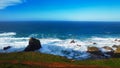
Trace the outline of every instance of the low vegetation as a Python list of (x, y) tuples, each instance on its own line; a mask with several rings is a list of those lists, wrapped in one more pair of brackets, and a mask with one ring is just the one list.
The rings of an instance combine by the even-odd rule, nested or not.
[(72, 60), (71, 58), (71, 60), (64, 57), (47, 54), (43, 54), (38, 52), (21, 52), (17, 53), (1, 53), (0, 56), (0, 67), (3, 68), (42, 68), (47, 67), (47, 64), (49, 68), (52, 63), (54, 67), (54, 63), (57, 67), (57, 64), (62, 67), (62, 65), (69, 66), (79, 66), (77, 67), (82, 66), (100, 66), (104, 68), (104, 66), (107, 67), (112, 67), (112, 68), (116, 67), (120, 67), (120, 58), (103, 59), (101, 60)]

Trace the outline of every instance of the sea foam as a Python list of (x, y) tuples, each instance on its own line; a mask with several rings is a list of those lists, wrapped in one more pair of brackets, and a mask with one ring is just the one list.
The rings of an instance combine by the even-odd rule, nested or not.
[(3, 33), (0, 33), (0, 36), (13, 36), (17, 34), (15, 32), (11, 32), (5, 33), (7, 32)]
[[(37, 51), (44, 53), (51, 54), (55, 55), (64, 56), (70, 59), (75, 59), (79, 60), (86, 59), (90, 57), (89, 53), (85, 52), (87, 51), (87, 47), (90, 46), (94, 46), (100, 48), (106, 46), (112, 47), (112, 46), (116, 44), (117, 46), (118, 44), (119, 46), (120, 42), (113, 41), (116, 39), (114, 38), (108, 38), (96, 37), (93, 37), (89, 38), (84, 39), (86, 40), (78, 39), (74, 39), (75, 41), (75, 43), (70, 43), (72, 39), (68, 38), (68, 39), (50, 38), (37, 38), (41, 41), (42, 47), (40, 50)], [(3, 53), (18, 52), (19, 52), (23, 51), (28, 44), (29, 38), (31, 36), (25, 37), (16, 37), (15, 38), (16, 34), (15, 32), (9, 32), (7, 33), (0, 33), (0, 52)], [(5, 47), (7, 46), (11, 46), (13, 47), (7, 50), (3, 50), (4, 46)], [(108, 50), (101, 49), (101, 51), (105, 52)], [(97, 44), (92, 44), (95, 43)]]

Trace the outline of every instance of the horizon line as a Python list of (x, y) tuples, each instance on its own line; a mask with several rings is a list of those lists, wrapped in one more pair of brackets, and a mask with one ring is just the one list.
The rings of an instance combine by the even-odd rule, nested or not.
[(67, 20), (18, 20), (16, 21), (0, 21), (1, 22), (120, 22), (120, 21), (79, 21)]

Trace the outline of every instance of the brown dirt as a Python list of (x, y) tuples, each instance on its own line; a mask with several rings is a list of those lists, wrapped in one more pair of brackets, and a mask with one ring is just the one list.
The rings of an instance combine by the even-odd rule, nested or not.
[(0, 64), (4, 63), (17, 64), (22, 64), (34, 66), (40, 66), (50, 68), (112, 68), (110, 67), (105, 66), (101, 66), (89, 65), (90, 66), (82, 65), (74, 65), (63, 63), (56, 62), (50, 63), (40, 62), (36, 62), (28, 61), (20, 62), (16, 60), (11, 60), (13, 61), (0, 61)]

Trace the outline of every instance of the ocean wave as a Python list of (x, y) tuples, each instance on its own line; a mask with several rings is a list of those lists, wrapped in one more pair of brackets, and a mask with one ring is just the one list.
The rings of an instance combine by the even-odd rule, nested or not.
[(14, 32), (3, 32), (5, 33), (0, 33), (0, 36), (13, 36), (17, 34)]
[[(74, 39), (75, 43), (70, 43), (72, 39), (67, 38), (69, 39), (50, 38), (39, 38), (40, 42), (41, 40), (42, 47), (39, 51), (43, 53), (52, 54), (57, 55), (64, 56), (70, 59), (79, 59), (77, 60), (85, 59), (89, 58), (89, 53), (85, 52), (87, 51), (87, 47), (90, 46), (94, 46), (100, 48), (106, 46), (112, 47), (112, 46), (116, 44), (117, 46), (118, 44), (119, 46), (120, 42), (113, 41), (117, 38), (107, 38), (97, 37), (93, 37), (91, 38), (87, 38), (83, 40), (81, 39)], [(15, 37), (16, 33), (12, 32), (14, 33), (1, 33), (0, 36), (1, 36), (0, 39), (0, 52), (2, 53), (17, 52), (23, 51), (28, 44), (29, 39), (29, 35), (28, 37)], [(11, 46), (13, 47), (7, 50), (3, 50), (4, 46), (5, 47), (7, 46)], [(102, 49), (101, 50), (101, 51), (106, 52), (106, 50)], [(95, 43), (97, 44), (92, 44)]]

